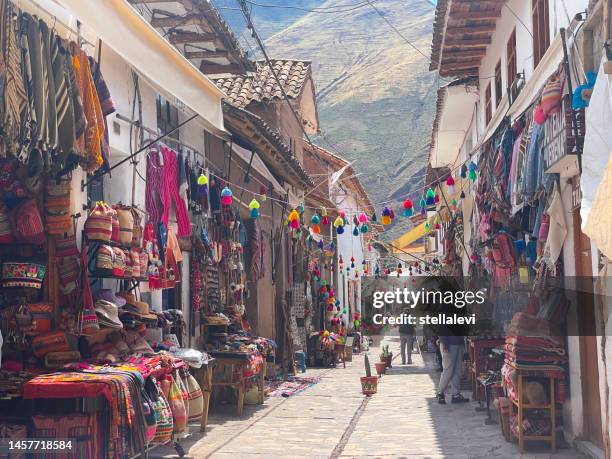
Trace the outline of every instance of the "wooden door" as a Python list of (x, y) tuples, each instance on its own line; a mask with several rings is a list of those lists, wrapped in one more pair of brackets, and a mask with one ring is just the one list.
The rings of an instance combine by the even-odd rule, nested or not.
[(578, 323), (580, 351), (583, 406), (583, 438), (603, 449), (603, 441), (601, 411), (601, 406), (597, 350), (595, 306), (592, 294), (581, 292), (580, 283), (591, 282), (592, 271), (591, 247), (589, 238), (581, 232), (581, 226), (580, 211), (578, 207), (573, 213), (576, 273), (577, 278), (578, 318)]

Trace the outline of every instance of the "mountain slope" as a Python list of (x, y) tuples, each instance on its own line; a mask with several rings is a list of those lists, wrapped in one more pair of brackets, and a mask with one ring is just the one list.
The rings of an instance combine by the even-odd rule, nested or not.
[[(265, 41), (271, 57), (312, 60), (317, 89), (322, 135), (315, 140), (324, 147), (354, 162), (354, 166), (378, 210), (390, 200), (399, 215), (400, 205), (409, 193), (422, 187), (435, 104), (436, 89), (433, 77), (427, 70), (428, 61), (393, 31), (372, 7), (359, 0), (253, 0), (259, 4), (284, 6), (289, 8), (252, 7), (253, 22)], [(430, 47), (434, 6), (425, 0), (372, 0), (372, 2), (404, 36), (427, 55)], [(242, 39), (247, 49), (256, 47), (245, 28), (240, 11), (221, 9), (227, 20)], [(407, 229), (407, 219), (399, 218), (393, 228), (385, 234), (385, 239), (392, 239)], [(353, 11), (341, 13), (308, 13), (301, 10), (316, 7), (329, 12), (349, 5), (363, 5)], [(236, 0), (215, 0), (216, 6), (236, 7)]]
[[(410, 192), (422, 187), (426, 166), (427, 152), (435, 106), (436, 89), (433, 76), (427, 70), (427, 60), (396, 34), (382, 18), (369, 6), (349, 13), (335, 14), (308, 14), (267, 40), (266, 44), (272, 56), (312, 60), (314, 68), (323, 138), (317, 141), (324, 147), (342, 154), (352, 161), (373, 201), (378, 204), (391, 200), (399, 214), (399, 205)], [(430, 47), (433, 6), (425, 1), (380, 0), (373, 3), (400, 32), (426, 54)], [(392, 238), (406, 230), (407, 220), (399, 218), (398, 223), (385, 237)], [(327, 7), (347, 4), (338, 0), (329, 0), (321, 7)]]

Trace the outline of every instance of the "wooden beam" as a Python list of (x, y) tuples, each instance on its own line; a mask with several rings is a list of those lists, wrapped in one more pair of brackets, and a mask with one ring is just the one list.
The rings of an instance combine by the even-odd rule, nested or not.
[(485, 20), (496, 21), (501, 15), (501, 11), (481, 11), (465, 12), (452, 12), (449, 16), (449, 21), (458, 20)]
[(464, 61), (449, 63), (444, 63), (442, 64), (445, 70), (451, 71), (457, 69), (461, 69), (478, 68), (480, 64), (480, 60), (472, 60), (468, 61)]
[(484, 37), (482, 38), (471, 38), (467, 39), (455, 38), (447, 38), (444, 43), (445, 48), (448, 47), (469, 48), (480, 47), (485, 47), (491, 43), (491, 37)]
[(452, 61), (442, 61), (442, 65), (446, 68), (458, 68), (473, 67), (477, 67), (481, 64), (481, 59), (462, 59), (464, 60)]
[(475, 68), (459, 70), (453, 71), (455, 70), (440, 68), (440, 77), (453, 77), (474, 76), (478, 76), (478, 68)]
[(494, 24), (483, 24), (485, 25), (467, 26), (455, 27), (449, 26), (445, 36), (452, 36), (461, 35), (459, 36), (474, 34), (491, 33), (495, 31), (496, 25)]
[(202, 62), (200, 66), (200, 71), (205, 74), (221, 74), (225, 73), (234, 74), (242, 73), (244, 70), (240, 65), (236, 64), (229, 64), (227, 65)]
[(201, 33), (185, 31), (176, 31), (169, 35), (169, 41), (173, 44), (195, 43), (208, 42), (216, 41), (217, 35), (213, 33)]
[(151, 25), (154, 27), (174, 27), (190, 25), (198, 25), (203, 23), (204, 21), (201, 16), (195, 15), (190, 15), (186, 16), (179, 16), (159, 17), (155, 17), (151, 19)]
[(485, 48), (480, 49), (464, 50), (459, 51), (447, 50), (443, 50), (442, 57), (442, 61), (449, 59), (462, 59), (479, 58), (483, 57), (486, 52)]
[(210, 51), (205, 50), (197, 51), (189, 51), (184, 54), (187, 59), (206, 59), (217, 58), (228, 57), (228, 53), (226, 50), (222, 50), (216, 49), (218, 50)]

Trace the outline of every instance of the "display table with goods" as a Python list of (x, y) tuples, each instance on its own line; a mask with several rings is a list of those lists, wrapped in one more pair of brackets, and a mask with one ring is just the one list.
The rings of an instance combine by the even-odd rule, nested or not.
[(472, 337), (468, 338), (468, 352), (470, 359), (470, 378), (472, 389), (473, 399), (480, 402), (484, 401), (487, 397), (485, 386), (479, 382), (479, 379), (487, 379), (489, 371), (499, 371), (502, 363), (498, 357), (490, 351), (494, 348), (502, 346), (505, 338), (496, 336), (480, 337)]
[(564, 338), (550, 334), (551, 325), (548, 320), (524, 313), (517, 313), (513, 318), (504, 346), (505, 358), (501, 373), (502, 380), (509, 406), (507, 423), (513, 436), (518, 439), (519, 448), (523, 453), (526, 442), (543, 441), (549, 443), (552, 451), (556, 451), (558, 428), (560, 424), (557, 418), (561, 413), (561, 404), (565, 402), (566, 397), (565, 384), (567, 357)]
[(265, 377), (267, 373), (267, 361), (273, 361), (276, 344), (271, 340), (266, 338), (253, 336), (242, 329), (245, 319), (241, 319), (239, 325), (236, 313), (227, 313), (233, 318), (232, 322), (225, 314), (212, 314), (205, 317), (204, 337), (208, 354), (215, 359), (216, 364), (211, 383), (213, 389), (217, 389), (217, 393), (221, 394), (225, 387), (236, 391), (237, 416), (242, 416), (246, 392), (253, 386), (257, 387), (258, 395), (257, 400), (259, 404), (264, 404), (265, 388)]

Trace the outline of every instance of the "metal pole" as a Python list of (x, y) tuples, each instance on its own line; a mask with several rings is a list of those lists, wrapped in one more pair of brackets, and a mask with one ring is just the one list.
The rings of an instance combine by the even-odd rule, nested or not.
[(93, 175), (90, 179), (81, 184), (81, 189), (82, 191), (91, 183), (115, 169), (121, 165), (129, 161), (136, 156), (164, 138), (169, 135), (175, 132), (188, 123), (198, 117), (198, 114), (194, 114), (194, 115), (182, 122), (178, 125), (169, 131), (159, 136), (142, 147), (137, 151), (101, 173), (97, 173)]

